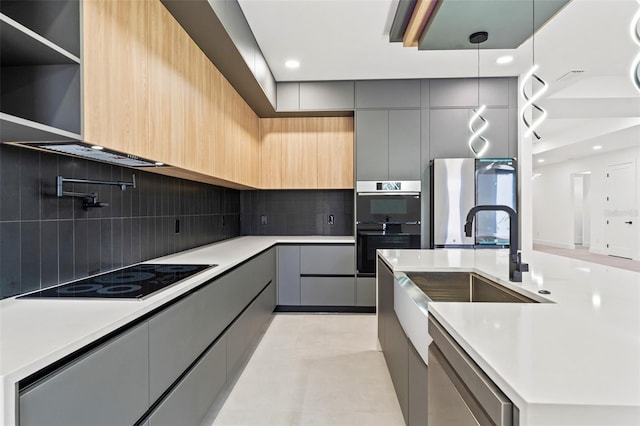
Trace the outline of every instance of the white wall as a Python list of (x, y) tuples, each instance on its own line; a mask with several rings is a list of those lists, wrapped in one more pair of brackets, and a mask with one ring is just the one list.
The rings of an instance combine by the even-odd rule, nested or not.
[(640, 145), (634, 148), (615, 151), (535, 168), (533, 172), (540, 175), (532, 181), (533, 235), (533, 242), (565, 248), (573, 248), (574, 228), (573, 186), (572, 175), (590, 170), (588, 206), (590, 213), (588, 234), (590, 243), (590, 251), (597, 253), (606, 254), (605, 182), (607, 167), (611, 165), (631, 162), (635, 171), (635, 182), (629, 182), (629, 188), (635, 187), (635, 193), (630, 194), (635, 200), (633, 223), (634, 232), (629, 237), (634, 239), (633, 259), (640, 260), (640, 219), (639, 215), (640, 205)]

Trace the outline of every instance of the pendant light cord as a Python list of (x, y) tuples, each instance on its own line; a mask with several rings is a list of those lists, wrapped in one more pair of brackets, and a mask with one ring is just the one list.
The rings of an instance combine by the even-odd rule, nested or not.
[(478, 74), (477, 87), (477, 106), (480, 107), (480, 101), (479, 97), (480, 93), (480, 43), (478, 43), (477, 46), (477, 70)]
[(535, 65), (535, 31), (535, 1), (537, 0), (532, 0), (532, 65)]

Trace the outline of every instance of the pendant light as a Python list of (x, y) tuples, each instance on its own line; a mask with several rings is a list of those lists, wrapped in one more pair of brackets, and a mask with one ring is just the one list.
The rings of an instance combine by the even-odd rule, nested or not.
[[(482, 135), (489, 126), (488, 122), (482, 115), (486, 108), (486, 105), (480, 105), (480, 44), (488, 39), (488, 33), (483, 31), (474, 33), (469, 36), (469, 42), (477, 45), (477, 60), (478, 68), (477, 91), (477, 108), (473, 110), (473, 114), (469, 121), (468, 126), (471, 133), (468, 143), (468, 147), (475, 157), (480, 157), (486, 152), (490, 145), (489, 141), (484, 137)], [(474, 125), (479, 121), (481, 123), (479, 127), (475, 129)]]
[[(547, 117), (547, 112), (540, 106), (536, 103), (544, 94), (548, 89), (548, 84), (540, 77), (536, 73), (540, 67), (535, 61), (535, 0), (532, 0), (532, 67), (525, 75), (522, 81), (520, 90), (525, 101), (521, 111), (521, 118), (527, 129), (523, 135), (527, 137), (533, 134), (538, 141), (542, 138), (536, 130)], [(530, 123), (526, 116), (530, 106), (532, 109), (532, 122)], [(532, 93), (530, 96), (525, 89), (530, 82), (532, 85)], [(535, 81), (541, 85), (540, 89), (536, 92), (533, 88)], [(534, 111), (538, 111), (539, 114), (537, 118), (533, 118)]]
[[(638, 4), (638, 10), (634, 16), (631, 23), (631, 36), (633, 41), (640, 47), (640, 0), (637, 0)], [(632, 63), (631, 70), (631, 78), (636, 88), (640, 91), (640, 51)]]

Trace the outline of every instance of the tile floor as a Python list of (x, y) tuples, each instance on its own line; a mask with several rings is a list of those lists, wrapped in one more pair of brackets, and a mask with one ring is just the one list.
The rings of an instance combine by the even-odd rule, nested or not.
[(212, 412), (202, 425), (324, 425), (348, 426), (357, 425), (405, 425), (382, 353), (376, 350), (377, 338), (376, 316), (369, 314), (346, 314), (342, 315), (326, 314), (305, 315), (297, 314), (277, 314), (273, 321), (217, 415)]
[(599, 264), (633, 271), (640, 272), (640, 261), (617, 257), (590, 253), (588, 247), (578, 246), (574, 249), (566, 249), (534, 244), (533, 249), (539, 251), (557, 255), (586, 261)]

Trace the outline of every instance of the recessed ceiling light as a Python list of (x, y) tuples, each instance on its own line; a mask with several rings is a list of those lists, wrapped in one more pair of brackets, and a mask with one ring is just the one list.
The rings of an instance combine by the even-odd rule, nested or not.
[(105, 149), (101, 146), (97, 145), (95, 145), (91, 146), (92, 149), (97, 150), (101, 150)]
[(592, 149), (597, 150), (599, 150), (603, 147), (599, 145), (597, 145), (592, 147), (594, 148)]
[(538, 159), (539, 164), (540, 163), (542, 163), (546, 160), (542, 159)]
[(514, 58), (513, 56), (507, 55), (508, 56), (504, 56), (497, 58), (496, 63), (499, 64), (507, 64), (512, 62)]
[(299, 61), (294, 59), (290, 59), (285, 62), (285, 67), (289, 68), (290, 69), (296, 69), (300, 67), (300, 63)]

